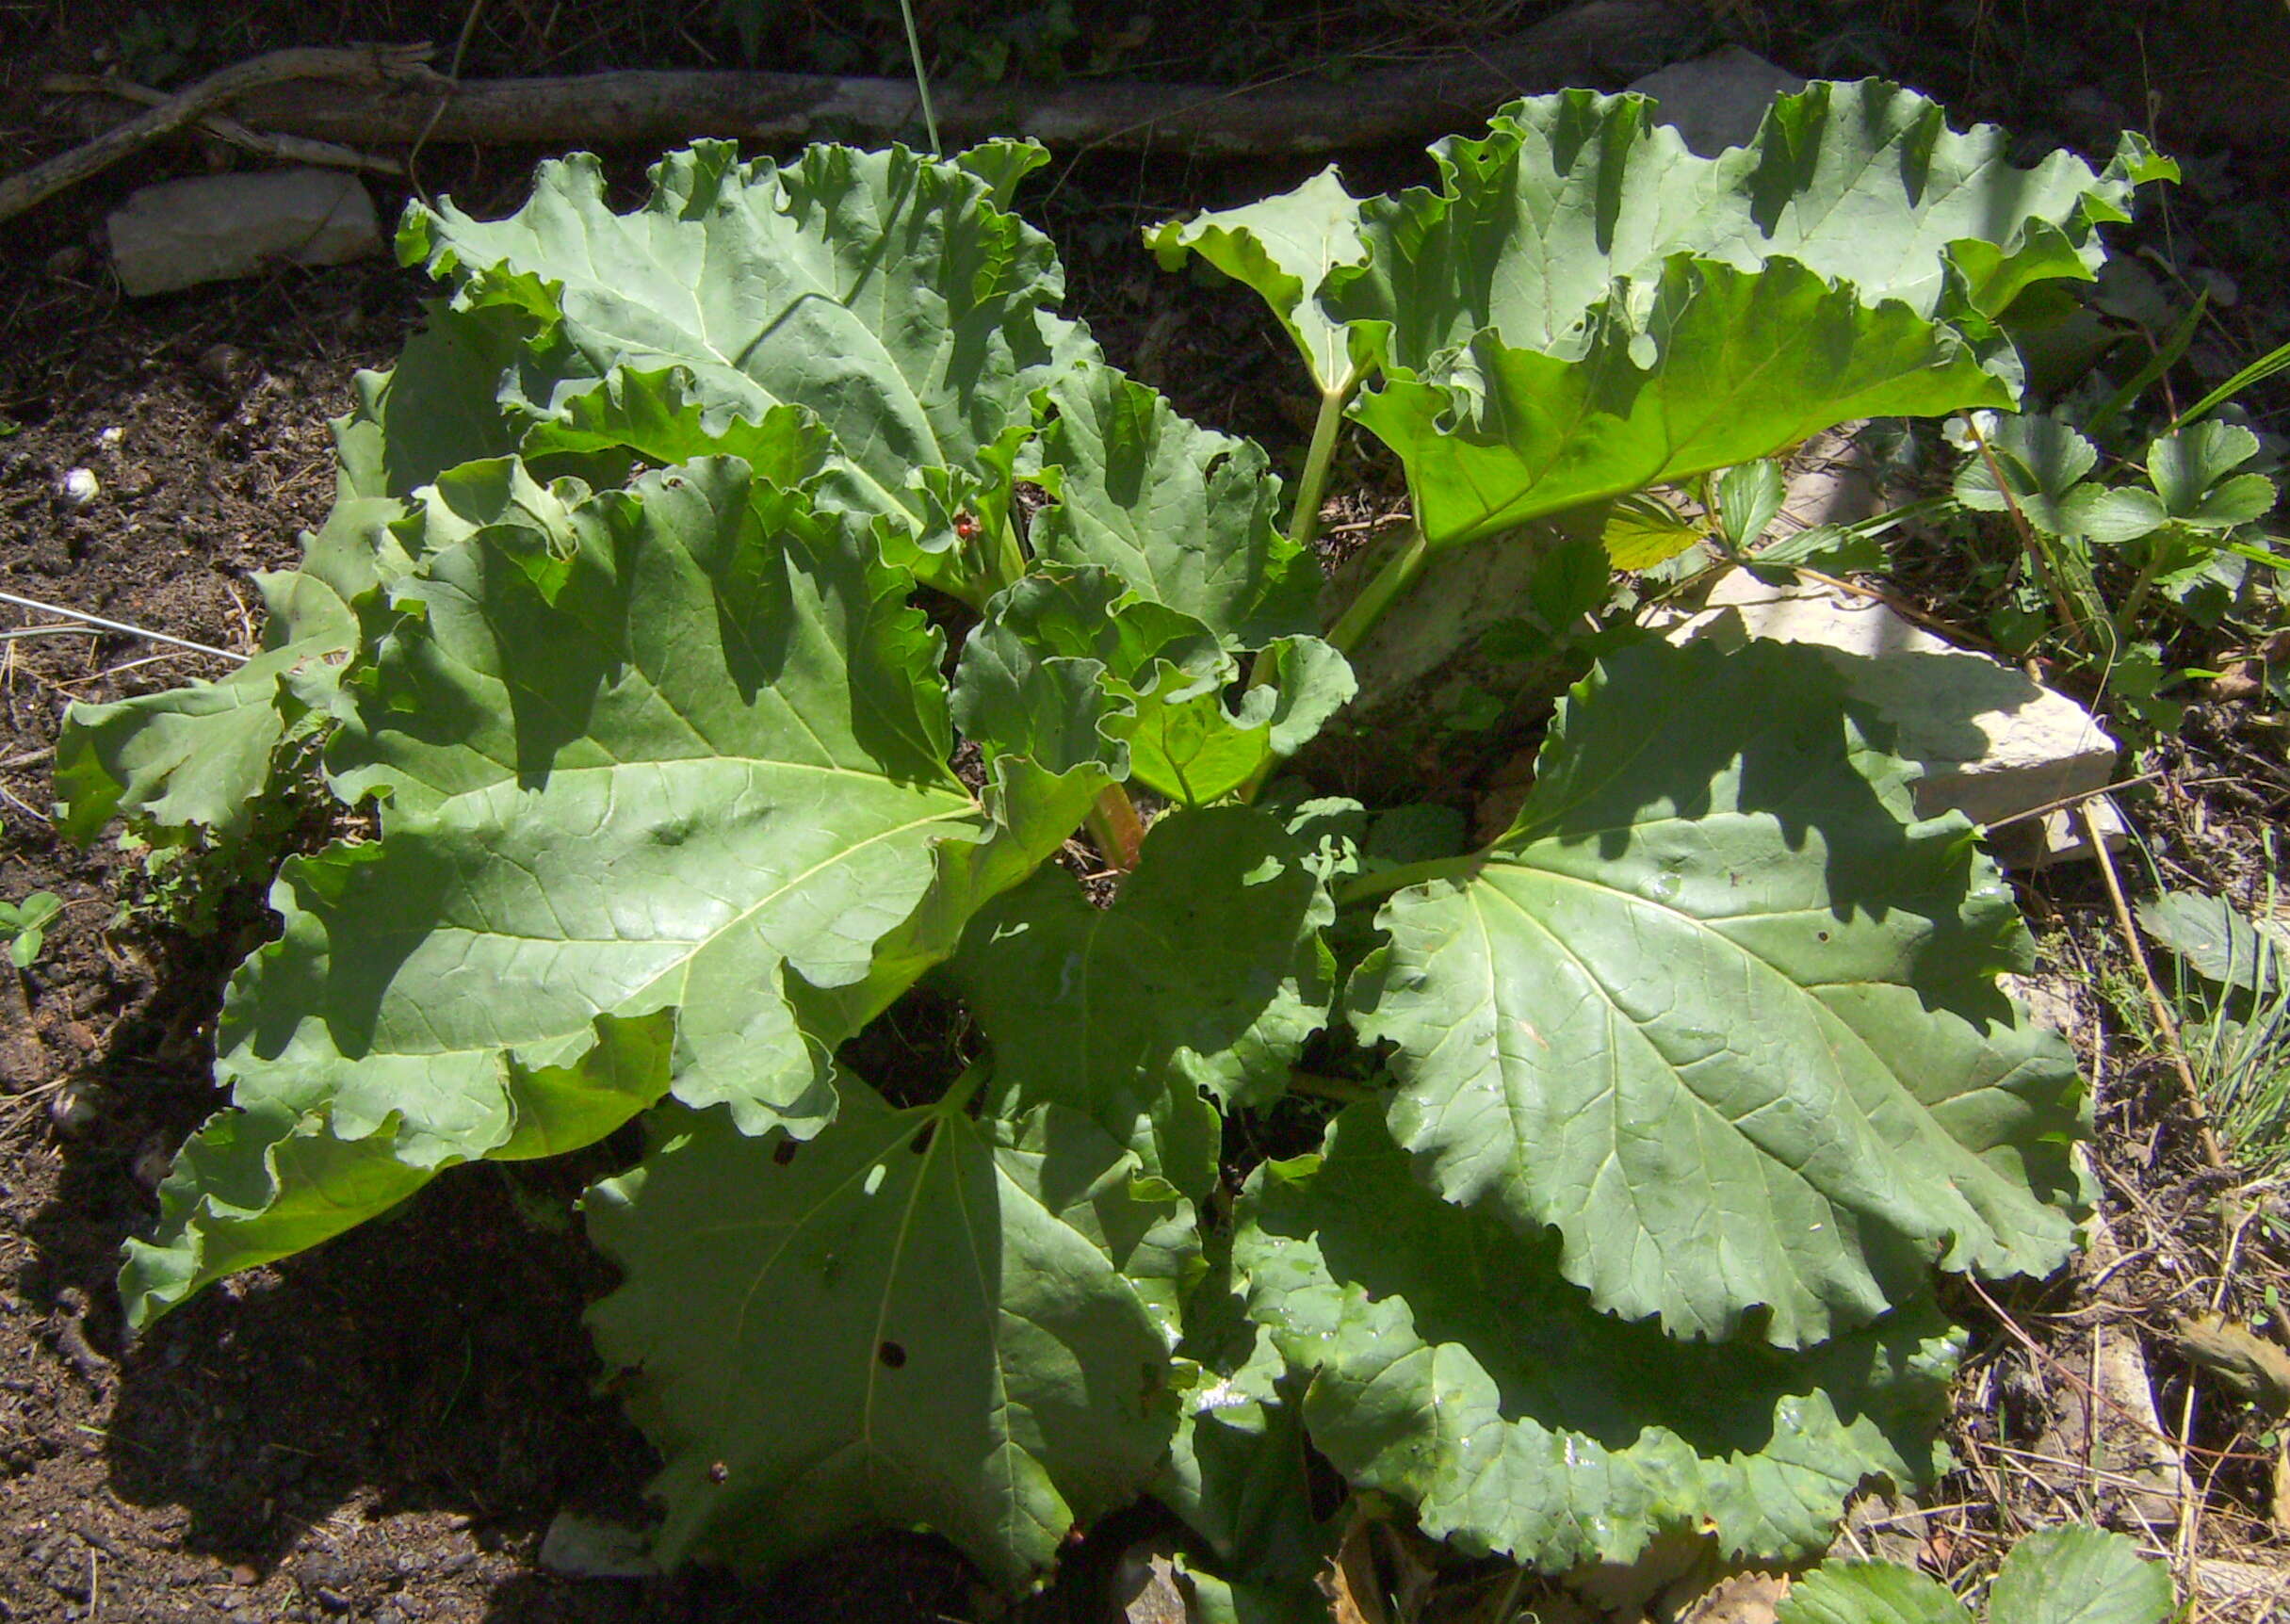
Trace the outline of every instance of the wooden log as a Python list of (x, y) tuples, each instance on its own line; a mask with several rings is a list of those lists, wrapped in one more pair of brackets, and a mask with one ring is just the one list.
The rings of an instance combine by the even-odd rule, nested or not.
[[(1329, 83), (1296, 76), (1247, 88), (1102, 81), (938, 91), (938, 125), (950, 144), (993, 136), (1029, 136), (1055, 147), (1231, 156), (1317, 154), (1422, 140), (1476, 123), (1503, 100), (1574, 85), (1616, 87), (1673, 58), (1700, 36), (1699, 8), (1677, 0), (1591, 0), (1544, 22), (1517, 39)], [(620, 71), (568, 77), (461, 81), (428, 87), (279, 85), (241, 100), (236, 116), (259, 128), (361, 145), (428, 141), (660, 146), (708, 137), (783, 142), (828, 136), (871, 141), (916, 135), (920, 118), (912, 81), (775, 73)]]

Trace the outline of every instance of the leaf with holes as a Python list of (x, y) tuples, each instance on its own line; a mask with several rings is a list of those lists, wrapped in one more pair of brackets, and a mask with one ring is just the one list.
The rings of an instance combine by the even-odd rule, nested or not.
[(1053, 1111), (1020, 1128), (970, 1119), (958, 1099), (894, 1112), (849, 1081), (843, 1116), (813, 1141), (742, 1137), (720, 1112), (674, 1116), (638, 1170), (594, 1188), (585, 1202), (592, 1235), (623, 1270), (624, 1285), (590, 1314), (604, 1357), (629, 1370), (628, 1400), (665, 1460), (653, 1488), (669, 1511), (654, 1545), (665, 1561), (695, 1556), (761, 1568), (869, 1523), (926, 1524), (950, 1538), (997, 1583), (1017, 1589), (1048, 1569), (1071, 1529), (1126, 1502), (1145, 1485), (1176, 1425), (1168, 1319), (1128, 1275), (1168, 1275), (1191, 1225), (1180, 1206), (1132, 1199), (1135, 1162), (1083, 1118)]

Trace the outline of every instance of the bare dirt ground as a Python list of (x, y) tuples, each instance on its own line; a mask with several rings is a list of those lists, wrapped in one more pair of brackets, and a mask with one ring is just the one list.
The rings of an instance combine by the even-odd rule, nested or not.
[[(220, 984), (268, 920), (245, 876), (203, 933), (117, 926), (122, 898), (144, 896), (131, 857), (54, 838), (47, 762), (63, 707), (219, 673), (212, 658), (113, 634), (54, 631), (0, 641), (0, 897), (51, 889), (66, 910), (33, 968), (0, 976), (0, 1619), (495, 1621), (961, 1618), (985, 1616), (964, 1564), (935, 1541), (887, 1534), (830, 1553), (754, 1589), (713, 1576), (572, 1582), (539, 1569), (540, 1537), (560, 1509), (637, 1521), (650, 1453), (598, 1381), (579, 1313), (609, 1283), (569, 1205), (616, 1148), (510, 1175), (486, 1166), (439, 1180), (402, 1212), (291, 1262), (234, 1280), (128, 1342), (111, 1284), (121, 1242), (149, 1225), (163, 1159), (217, 1101), (208, 1076)], [(254, 637), (252, 572), (288, 566), (333, 494), (326, 418), (347, 407), (350, 372), (396, 354), (426, 292), (417, 276), (374, 263), (124, 300), (89, 237), (129, 187), (203, 166), (200, 150), (163, 148), (11, 223), (0, 235), (0, 590), (233, 649)], [(1957, 1304), (1983, 1338), (1959, 1405), (1960, 1471), (1933, 1501), (1946, 1512), (1866, 1520), (1857, 1539), (1950, 1575), (1989, 1558), (2019, 1529), (2079, 1515), (2150, 1533), (2156, 1547), (2262, 1586), (2290, 1561), (2271, 1515), (2273, 1464), (2246, 1408), (2173, 1353), (2172, 1327), (2197, 1309), (2277, 1318), (2290, 1236), (2278, 1195), (2203, 1163), (2171, 1071), (2131, 1030), (2137, 993), (2103, 891), (2089, 870), (2055, 870), (2023, 892), (2100, 1101), (2095, 1160), (2117, 1258), (2051, 1290)], [(1292, 185), (1300, 172), (1174, 171), (1083, 165), (1031, 212), (1061, 240), (1080, 311), (1115, 353), (1206, 421), (1287, 447), (1302, 441), (1285, 358), (1243, 299), (1182, 289), (1132, 246), (1146, 219)], [(2157, 772), (2131, 807), (2164, 875), (2248, 900), (2267, 878), (2263, 837), (2290, 805), (2280, 723), (2260, 699), (2205, 706), (2138, 771)], [(2290, 211), (2267, 217), (2279, 159), (2232, 146), (2218, 107), (2181, 121), (2206, 181), (2148, 235), (2184, 269), (2226, 273), (2240, 296), (2202, 339), (2227, 366), (2255, 351), (2290, 280)], [(2003, 35), (1969, 55), (1963, 32), (1901, 35), (1928, 56), (1894, 69), (1989, 117), (2019, 110), (2031, 144), (2100, 139), (2137, 114), (2138, 80), (2102, 61), (2073, 91), (2029, 100)], [(0, 172), (78, 138), (35, 85), (43, 71), (87, 71), (145, 8), (0, 4)], [(2165, 1448), (2188, 1472), (2175, 1496), (2128, 1486), (2122, 1441), (2060, 1425), (2061, 1392), (2089, 1387), (2100, 1330), (2125, 1333), (2149, 1354)], [(204, 47), (228, 54), (300, 38), (453, 38), (462, 6), (219, 7)], [(1863, 73), (1861, 34), (1769, 26), (1731, 5), (1735, 28), (1803, 72)], [(474, 203), (512, 202), (536, 154), (433, 152), (424, 179)], [(614, 41), (689, 61), (690, 38), (614, 36), (601, 8), (576, 5), (543, 72), (614, 61)], [(1130, 1521), (1091, 1544), (1046, 1616), (1099, 1617), (1107, 1554), (1150, 1524)], [(472, 66), (516, 68), (512, 24), (497, 20)], [(2201, 105), (2204, 66), (2164, 63), (2184, 104)], [(2219, 1616), (2269, 1617), (2273, 1602), (2214, 1593)], [(69, 470), (93, 472), (102, 493), (82, 505), (61, 494)], [(55, 618), (0, 606), (0, 628), (54, 627)], [(1403, 8), (1360, 6), (1380, 29)]]

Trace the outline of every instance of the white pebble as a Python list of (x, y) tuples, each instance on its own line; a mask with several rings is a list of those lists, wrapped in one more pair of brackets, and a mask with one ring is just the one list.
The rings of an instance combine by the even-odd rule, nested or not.
[(96, 438), (96, 443), (99, 449), (107, 452), (115, 451), (123, 440), (123, 429), (117, 427), (108, 427), (100, 431)]
[(57, 1090), (50, 1101), (49, 1110), (52, 1124), (58, 1134), (67, 1138), (80, 1138), (95, 1127), (102, 1113), (101, 1098), (96, 1090), (85, 1082), (73, 1080)]
[(101, 485), (95, 474), (85, 467), (70, 469), (61, 482), (61, 493), (65, 500), (74, 506), (83, 506), (94, 500), (101, 491)]

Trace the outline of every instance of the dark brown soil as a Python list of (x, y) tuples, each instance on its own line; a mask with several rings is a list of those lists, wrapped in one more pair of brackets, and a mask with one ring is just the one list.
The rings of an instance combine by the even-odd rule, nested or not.
[[(207, 1078), (219, 986), (266, 919), (250, 875), (203, 936), (116, 927), (138, 869), (107, 844), (81, 853), (52, 836), (47, 760), (62, 707), (220, 674), (219, 661), (122, 636), (72, 632), (0, 641), (0, 898), (52, 889), (66, 904), (40, 962), (20, 977), (0, 968), (0, 1620), (552, 1620), (828, 1619), (853, 1624), (985, 1616), (965, 1564), (934, 1540), (890, 1534), (853, 1543), (753, 1589), (709, 1574), (649, 1581), (560, 1580), (538, 1567), (541, 1535), (560, 1510), (638, 1523), (651, 1453), (605, 1393), (579, 1317), (610, 1280), (581, 1240), (570, 1201), (614, 1150), (509, 1174), (483, 1166), (441, 1178), (401, 1211), (303, 1258), (228, 1282), (128, 1344), (111, 1284), (121, 1242), (152, 1222), (155, 1176), (177, 1141), (219, 1102)], [(256, 627), (251, 572), (287, 566), (333, 494), (326, 418), (347, 407), (349, 373), (396, 354), (427, 290), (415, 275), (370, 264), (125, 302), (107, 277), (90, 234), (127, 187), (203, 164), (189, 147), (154, 154), (8, 224), (0, 237), (0, 589), (225, 648), (246, 648)], [(1248, 299), (1163, 276), (1134, 247), (1136, 227), (1187, 204), (1227, 203), (1292, 184), (1302, 172), (1198, 173), (1129, 168), (1074, 171), (1033, 213), (1061, 239), (1079, 306), (1115, 353), (1204, 420), (1292, 450), (1303, 439), (1295, 369)], [(41, 71), (85, 68), (138, 8), (0, 3), (0, 172), (73, 141), (32, 88)], [(216, 8), (198, 67), (295, 39), (453, 37), (465, 8), (453, 5)], [(492, 6), (478, 55), (490, 70), (559, 71), (619, 60), (604, 7)], [(2197, 250), (2247, 284), (2214, 342), (2233, 360), (2290, 324), (2290, 305), (2249, 297), (2283, 272), (2221, 241)], [(476, 203), (509, 201), (535, 154), (495, 152), (425, 156), (425, 180)], [(2108, 1176), (2195, 1210), (2203, 1185), (2184, 1157), (2109, 1157)], [(2169, 1109), (2130, 1099), (2117, 1081), (2110, 1130), (2168, 1138)], [(1103, 1551), (1088, 1551), (1059, 1613), (1096, 1618)], [(2266, 195), (2228, 189), (2220, 205), (2270, 253)], [(1354, 33), (1426, 26), (1423, 7), (1362, 3)], [(1412, 179), (1421, 160), (1399, 154), (1354, 167), (1356, 183)], [(1811, 72), (1808, 40), (1778, 28), (1766, 46)], [(89, 469), (102, 491), (83, 506), (62, 495), (66, 474)], [(2008, 81), (1933, 86), (2004, 100)], [(0, 606), (0, 628), (57, 622)], [(1356, 463), (1338, 471), (1359, 486), (1386, 476)], [(2070, 891), (2059, 907), (2087, 918), (2093, 898)], [(2263, 795), (2241, 824), (2280, 817)], [(2045, 136), (2091, 138), (2071, 118)], [(2241, 847), (2226, 879), (2250, 880)]]

